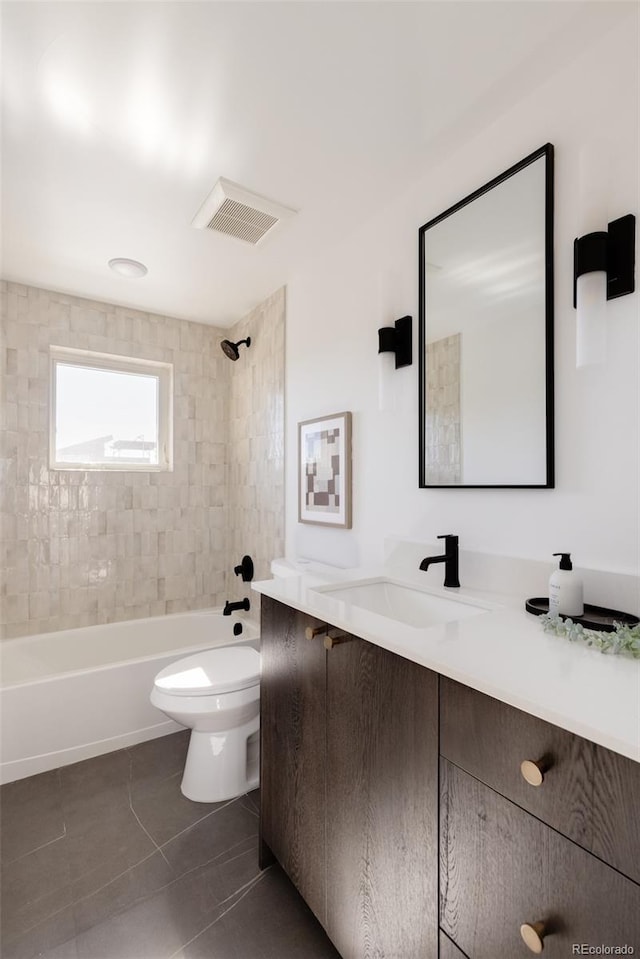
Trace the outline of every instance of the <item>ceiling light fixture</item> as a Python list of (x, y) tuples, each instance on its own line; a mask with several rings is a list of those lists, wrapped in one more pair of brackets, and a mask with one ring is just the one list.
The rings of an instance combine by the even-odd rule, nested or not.
[(147, 267), (142, 262), (127, 258), (113, 258), (108, 261), (109, 267), (116, 273), (127, 278), (140, 278), (146, 275), (148, 271)]

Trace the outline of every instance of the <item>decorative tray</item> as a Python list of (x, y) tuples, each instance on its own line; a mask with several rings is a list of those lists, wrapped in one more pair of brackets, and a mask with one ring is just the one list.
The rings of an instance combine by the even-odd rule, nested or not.
[[(593, 605), (585, 604), (583, 616), (568, 616), (564, 614), (559, 614), (561, 619), (570, 619), (575, 623), (581, 624), (586, 628), (609, 632), (613, 632), (617, 623), (630, 626), (636, 626), (640, 621), (637, 616), (619, 611)], [(540, 616), (549, 612), (549, 597), (529, 598), (525, 603), (526, 610), (534, 615)]]

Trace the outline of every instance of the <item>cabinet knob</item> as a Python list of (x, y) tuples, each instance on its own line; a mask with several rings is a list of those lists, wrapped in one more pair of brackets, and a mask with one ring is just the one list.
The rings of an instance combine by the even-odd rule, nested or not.
[(321, 626), (313, 627), (306, 627), (305, 632), (305, 637), (309, 640), (311, 640), (322, 634), (326, 632), (327, 628), (326, 624)]
[(540, 921), (531, 924), (525, 923), (520, 926), (520, 933), (523, 940), (530, 951), (536, 954), (542, 953), (544, 946), (543, 938), (545, 933), (545, 923)]
[(329, 634), (324, 638), (324, 646), (326, 650), (330, 650), (337, 645), (348, 642), (353, 638), (348, 634), (341, 634), (333, 636)]
[(549, 762), (543, 759), (537, 761), (525, 760), (521, 763), (520, 768), (522, 776), (528, 784), (537, 787), (543, 784), (544, 774), (550, 767)]

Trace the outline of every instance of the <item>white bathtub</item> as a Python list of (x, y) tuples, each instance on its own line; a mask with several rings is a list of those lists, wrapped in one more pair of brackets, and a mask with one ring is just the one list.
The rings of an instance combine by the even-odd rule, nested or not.
[[(170, 662), (201, 649), (246, 644), (259, 648), (259, 631), (255, 624), (233, 615), (224, 618), (219, 610), (205, 610), (55, 632), (0, 642), (1, 681), (0, 696), (0, 783), (8, 782), (174, 732), (182, 728), (151, 706), (149, 696), (156, 673)], [(241, 622), (242, 634), (234, 637), (233, 626)]]

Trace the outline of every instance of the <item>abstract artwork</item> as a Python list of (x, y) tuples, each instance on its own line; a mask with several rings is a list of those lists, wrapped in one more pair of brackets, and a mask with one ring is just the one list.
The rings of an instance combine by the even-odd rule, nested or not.
[(351, 412), (345, 412), (301, 422), (298, 426), (299, 446), (299, 522), (347, 528), (351, 528)]

